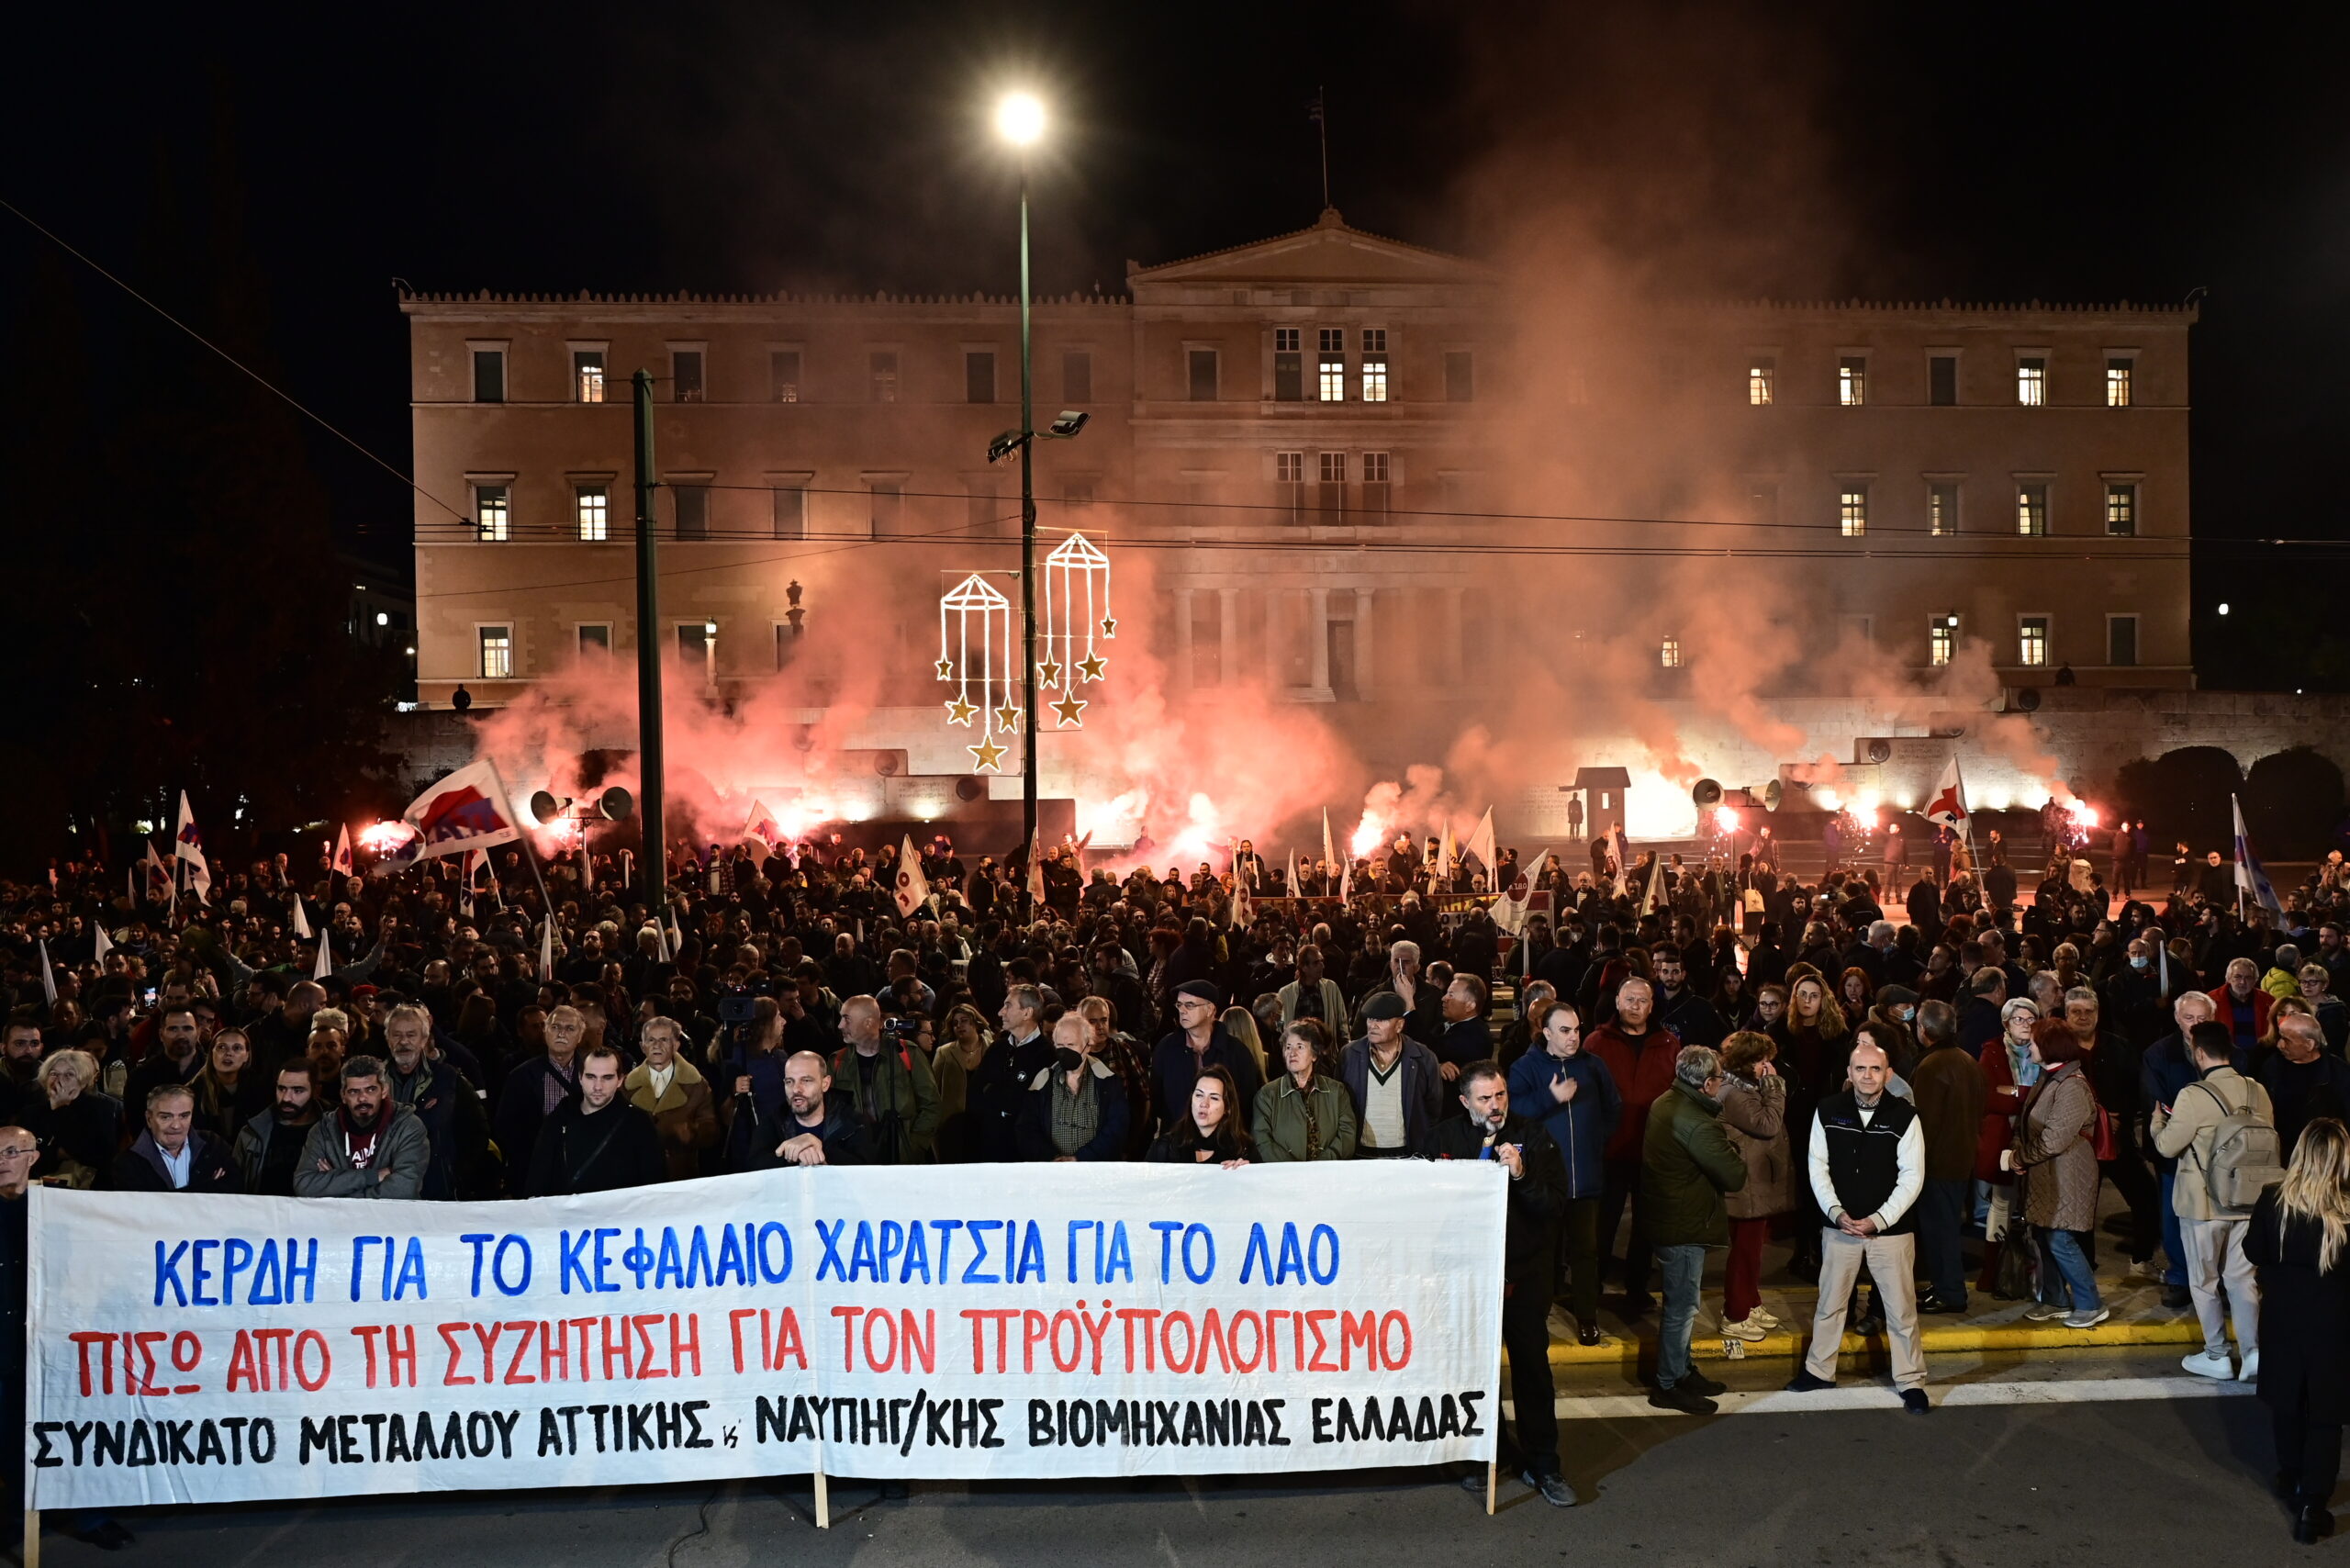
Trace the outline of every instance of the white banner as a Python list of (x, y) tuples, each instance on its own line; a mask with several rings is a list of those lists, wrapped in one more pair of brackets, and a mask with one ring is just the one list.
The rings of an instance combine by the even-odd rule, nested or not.
[(1494, 1454), (1505, 1196), (1504, 1173), (1484, 1162), (1367, 1162), (1217, 1169), (1053, 1165), (771, 1171), (568, 1199), (470, 1204), (32, 1192), (28, 1456), (30, 1507), (73, 1508), (458, 1489), (626, 1484), (810, 1472), (873, 1478), (1032, 1477), (1337, 1469), (1487, 1459)]

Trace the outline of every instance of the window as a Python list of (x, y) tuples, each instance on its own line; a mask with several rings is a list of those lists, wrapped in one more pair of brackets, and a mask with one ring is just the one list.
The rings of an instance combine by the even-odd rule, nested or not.
[(1345, 519), (1345, 493), (1348, 465), (1346, 453), (1325, 453), (1319, 454), (1319, 521), (1326, 524), (1341, 524)]
[(502, 348), (476, 348), (472, 351), (473, 400), (481, 403), (502, 403), (506, 398), (506, 351)]
[(497, 679), (511, 678), (514, 670), (512, 628), (510, 624), (478, 626), (478, 671), (481, 678)]
[(603, 403), (606, 399), (606, 371), (604, 352), (600, 350), (576, 350), (571, 354), (575, 401), (581, 403)]
[(1929, 640), (1929, 664), (1937, 667), (1948, 666), (1953, 660), (1959, 633), (1960, 620), (1956, 614), (1943, 613), (1930, 617)]
[(1754, 356), (1749, 363), (1749, 405), (1758, 407), (1770, 406), (1774, 402), (1775, 358), (1772, 356)]
[(584, 542), (607, 542), (610, 537), (610, 501), (608, 487), (601, 484), (579, 485), (576, 491), (576, 513), (578, 538)]
[(870, 503), (869, 520), (871, 534), (876, 538), (898, 536), (903, 530), (903, 479), (894, 476), (876, 476), (868, 478)]
[(1850, 407), (1862, 406), (1866, 402), (1866, 360), (1864, 356), (1844, 356), (1840, 358), (1838, 371), (1838, 389), (1840, 404)]
[(1936, 537), (1955, 535), (1959, 531), (1959, 485), (1952, 482), (1930, 482), (1927, 488), (1929, 534)]
[(789, 622), (778, 622), (774, 625), (775, 656), (775, 668), (778, 671), (785, 669), (790, 662), (791, 644), (795, 634)]
[(2048, 532), (2049, 487), (2044, 483), (2034, 482), (2019, 485), (2017, 494), (2017, 528), (2019, 535), (2031, 537), (2045, 536)]
[(2132, 537), (2138, 533), (2138, 486), (2133, 483), (2108, 483), (2105, 492), (2105, 523), (2108, 535), (2119, 537)]
[(2031, 407), (2044, 406), (2046, 399), (2047, 361), (2041, 357), (2023, 357), (2017, 360), (2017, 399), (2020, 406)]
[(869, 400), (879, 403), (894, 403), (899, 400), (899, 354), (893, 351), (872, 351), (868, 356), (868, 378)]
[(2132, 377), (2134, 362), (2131, 357), (2114, 356), (2107, 359), (2105, 376), (2106, 404), (2111, 408), (2132, 407)]
[[(1473, 353), (1468, 351), (1448, 351), (1444, 356), (1446, 396), (1447, 401), (1466, 402), (1474, 401), (1475, 385)], [(1572, 395), (1570, 401), (1581, 401)]]
[(1274, 330), (1274, 400), (1299, 401), (1304, 398), (1302, 370), (1301, 329), (1278, 327)]
[(1188, 395), (1191, 401), (1216, 401), (1219, 396), (1218, 352), (1205, 347), (1187, 350)]
[(1838, 517), (1841, 535), (1849, 538), (1865, 536), (1868, 524), (1868, 487), (1864, 485), (1846, 484), (1840, 488)]
[(2119, 666), (2135, 666), (2139, 661), (2139, 617), (2135, 614), (2115, 614), (2108, 616), (2108, 665)]
[(479, 540), (483, 542), (501, 543), (509, 540), (510, 520), (510, 487), (504, 484), (483, 484), (475, 487), (476, 515)]
[(706, 357), (703, 350), (696, 349), (673, 349), (671, 355), (672, 391), (674, 401), (681, 403), (704, 401), (706, 398), (705, 366)]
[(1319, 351), (1317, 364), (1317, 399), (1324, 402), (1344, 401), (1346, 395), (1346, 363), (1344, 329), (1326, 329), (1318, 330)]
[(708, 540), (709, 535), (709, 489), (706, 485), (688, 484), (673, 487), (676, 536), (680, 541)]
[(1387, 332), (1385, 329), (1365, 329), (1361, 330), (1362, 357), (1360, 368), (1361, 399), (1369, 404), (1388, 401)]
[(771, 491), (774, 538), (794, 540), (805, 538), (807, 529), (807, 494), (803, 484), (788, 483), (776, 485)]
[(705, 685), (714, 684), (717, 638), (715, 622), (710, 620), (678, 623), (677, 627), (677, 644), (681, 661), (689, 671), (699, 670)]
[(591, 653), (610, 653), (611, 644), (611, 623), (581, 623), (576, 627), (577, 649), (583, 655)]
[(2018, 645), (2018, 665), (2026, 667), (2043, 667), (2048, 664), (2050, 619), (2047, 615), (2024, 615), (2019, 617)]
[(1662, 640), (1660, 651), (1660, 664), (1662, 668), (1670, 669), (1682, 667), (1682, 649), (1677, 636), (1669, 634)]
[(1093, 376), (1092, 355), (1090, 349), (1066, 349), (1062, 355), (1063, 400), (1073, 405), (1080, 405), (1093, 400)]
[(1387, 452), (1367, 452), (1361, 454), (1362, 511), (1370, 517), (1382, 519), (1388, 515), (1391, 508), (1390, 456)]
[(1929, 400), (1930, 406), (1949, 407), (1957, 405), (1958, 358), (1954, 355), (1931, 355), (1929, 361)]
[(802, 380), (801, 353), (796, 350), (776, 350), (770, 352), (770, 400), (778, 403), (794, 403), (801, 400)]
[(993, 350), (982, 351), (968, 351), (965, 355), (966, 367), (966, 402), (975, 404), (989, 404), (996, 401), (996, 357)]
[(1276, 484), (1281, 506), (1291, 522), (1303, 522), (1304, 516), (1304, 460), (1302, 452), (1283, 452), (1275, 454)]

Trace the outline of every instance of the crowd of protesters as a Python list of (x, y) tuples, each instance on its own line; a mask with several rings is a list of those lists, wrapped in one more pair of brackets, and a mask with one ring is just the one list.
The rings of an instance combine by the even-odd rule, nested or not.
[(1698, 1413), (1720, 1388), (1689, 1365), (1707, 1249), (1727, 1248), (1720, 1332), (1752, 1342), (1780, 1326), (1760, 1302), (1767, 1238), (1793, 1235), (1792, 1276), (1823, 1287), (1804, 1387), (1830, 1382), (1845, 1321), (1891, 1333), (1904, 1403), (1925, 1409), (1915, 1315), (1968, 1311), (1970, 1289), (2031, 1302), (2031, 1316), (2086, 1330), (2106, 1316), (2093, 1271), (2099, 1188), (2109, 1182), (2127, 1214), (2118, 1245), (2181, 1306), (2231, 1300), (2250, 1376), (2249, 1267), (2179, 1172), (2239, 1105), (2188, 1106), (2188, 1087), (2225, 1075), (2261, 1095), (2282, 1148), (2350, 1114), (2344, 871), (2337, 856), (2267, 914), (2188, 869), (2158, 904), (2116, 849), (2117, 887), (2085, 862), (2052, 865), (2026, 904), (2001, 843), (1975, 857), (1941, 842), (1906, 886), (1886, 887), (1893, 862), (1796, 878), (1766, 839), (1731, 857), (1625, 860), (1621, 841), (1593, 841), (1589, 868), (1547, 862), (1503, 933), (1481, 888), (1512, 886), (1513, 854), (1487, 875), (1404, 839), (1348, 866), (1276, 867), (1244, 841), (1215, 868), (1087, 871), (1073, 846), (1047, 854), (1032, 913), (1019, 860), (968, 862), (941, 838), (923, 855), (928, 898), (901, 914), (895, 852), (749, 844), (673, 856), (658, 908), (619, 855), (556, 854), (539, 875), (518, 846), (495, 851), (484, 881), (445, 858), (378, 878), (276, 859), (218, 871), (204, 902), (153, 884), (136, 901), (117, 868), (63, 863), (45, 883), (0, 885), (0, 960), (14, 1001), (0, 1044), (0, 1119), (39, 1148), (30, 1180), (118, 1190), (436, 1200), (580, 1193), (748, 1170), (848, 1164), (1132, 1160), (1216, 1164), (1404, 1157), (1496, 1159), (1511, 1170), (1506, 1339), (1521, 1378), (1516, 1468), (1562, 1506), (1545, 1348), (1553, 1330), (1597, 1344), (1603, 1271), (1627, 1320), (1664, 1306), (1654, 1398)]

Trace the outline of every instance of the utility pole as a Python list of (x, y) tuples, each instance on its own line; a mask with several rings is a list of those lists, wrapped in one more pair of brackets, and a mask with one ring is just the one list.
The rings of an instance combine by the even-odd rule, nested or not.
[(642, 825), (647, 902), (666, 946), (666, 845), (663, 812), (665, 776), (655, 499), (653, 380), (648, 371), (640, 368), (632, 376), (636, 507), (636, 603), (641, 778), (638, 806)]
[(1023, 767), (1023, 823), (1026, 858), (1020, 894), (1024, 925), (1035, 918), (1033, 890), (1039, 875), (1037, 754), (1035, 558), (1036, 512), (1033, 483), (1034, 431), (1027, 157), (1020, 158), (1019, 237), (1021, 377), (1021, 474), (1022, 542), (1021, 554), (1024, 763)]

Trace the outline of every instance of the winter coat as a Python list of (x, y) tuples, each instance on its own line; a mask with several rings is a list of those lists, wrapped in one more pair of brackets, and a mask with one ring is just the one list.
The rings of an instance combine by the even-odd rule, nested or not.
[(1721, 1104), (1721, 1120), (1731, 1144), (1744, 1162), (1748, 1175), (1747, 1184), (1726, 1198), (1727, 1214), (1733, 1219), (1765, 1218), (1792, 1211), (1795, 1205), (1792, 1141), (1785, 1124), (1786, 1081), (1775, 1073), (1750, 1082), (1730, 1075)]
[[(1402, 1041), (1401, 1097), (1404, 1126), (1404, 1148), (1417, 1148), (1435, 1123), (1448, 1115), (1448, 1104), (1438, 1062), (1432, 1050), (1407, 1036)], [(1364, 1114), (1371, 1068), (1371, 1046), (1367, 1037), (1349, 1044), (1340, 1056), (1340, 1076), (1354, 1107), (1360, 1142), (1366, 1121)]]
[(2350, 1422), (2350, 1248), (2345, 1248), (2331, 1270), (2321, 1271), (2322, 1232), (2318, 1223), (2303, 1218), (2283, 1225), (2275, 1187), (2262, 1193), (2244, 1234), (2244, 1253), (2256, 1269), (2260, 1299), (2258, 1395), (2272, 1407), (2289, 1411), (2299, 1406), (2307, 1423), (2339, 1426)]
[(330, 1111), (311, 1126), (293, 1181), (297, 1196), (398, 1200), (420, 1198), (432, 1155), (425, 1125), (408, 1110), (386, 1100), (385, 1114), (387, 1119), (377, 1132), (375, 1148), (366, 1168), (353, 1167), (340, 1110)]
[(1720, 1106), (1677, 1081), (1651, 1104), (1645, 1126), (1640, 1197), (1649, 1242), (1655, 1247), (1680, 1245), (1727, 1246), (1729, 1238), (1724, 1194), (1743, 1189), (1749, 1180), (1746, 1163), (1730, 1143), (1720, 1120)]
[(928, 1058), (912, 1046), (895, 1046), (885, 1038), (878, 1050), (869, 1096), (855, 1046), (845, 1046), (834, 1054), (831, 1070), (835, 1089), (848, 1096), (853, 1111), (874, 1128), (872, 1143), (876, 1163), (898, 1165), (929, 1161), (940, 1116), (940, 1102)]
[(1223, 1065), (1231, 1075), (1237, 1092), (1237, 1103), (1226, 1109), (1235, 1117), (1245, 1114), (1265, 1078), (1255, 1056), (1218, 1023), (1214, 1025), (1205, 1053), (1194, 1053), (1183, 1030), (1172, 1031), (1160, 1040), (1151, 1058), (1151, 1094), (1158, 1118), (1167, 1127), (1175, 1127), (1191, 1115), (1191, 1096), (1198, 1078), (1207, 1066)]
[[(1604, 1181), (1605, 1152), (1624, 1114), (1622, 1096), (1606, 1062), (1586, 1049), (1563, 1059), (1543, 1050), (1528, 1049), (1512, 1063), (1508, 1081), (1511, 1108), (1540, 1124), (1559, 1151), (1564, 1170), (1565, 1194), (1570, 1199), (1599, 1197)], [(1572, 1078), (1579, 1084), (1573, 1099), (1561, 1103), (1550, 1087), (1563, 1078)]]
[[(1300, 1091), (1293, 1077), (1285, 1073), (1259, 1091), (1252, 1108), (1251, 1129), (1258, 1146), (1258, 1159), (1269, 1163), (1352, 1159), (1358, 1145), (1359, 1130), (1353, 1103), (1342, 1081), (1316, 1071), (1309, 1090)], [(1309, 1155), (1308, 1111), (1312, 1114), (1315, 1152)]]
[(2016, 1173), (2000, 1169), (2000, 1154), (2016, 1143), (2016, 1117), (2023, 1101), (2020, 1095), (2000, 1092), (2017, 1088), (2014, 1070), (2004, 1038), (1996, 1038), (1983, 1048), (1977, 1066), (1985, 1084), (1985, 1096), (1980, 1118), (1973, 1176), (1998, 1186), (2013, 1185)]
[(1643, 1158), (1645, 1125), (1651, 1106), (1673, 1084), (1675, 1061), (1683, 1043), (1669, 1028), (1652, 1018), (1647, 1031), (1638, 1038), (1625, 1035), (1615, 1022), (1586, 1033), (1583, 1049), (1606, 1063), (1623, 1100), (1623, 1114), (1604, 1157), (1621, 1165), (1639, 1162)]
[(2076, 1062), (2052, 1069), (2028, 1094), (2018, 1120), (2015, 1159), (2024, 1171), (2025, 1219), (2031, 1225), (2055, 1229), (2089, 1232), (2094, 1226), (2100, 1173), (2088, 1136), (2097, 1105), (2090, 1086)]
[(660, 1141), (669, 1181), (691, 1179), (701, 1174), (701, 1153), (719, 1143), (719, 1128), (713, 1097), (708, 1081), (681, 1055), (674, 1058), (674, 1074), (664, 1093), (654, 1094), (650, 1067), (640, 1064), (623, 1080), (622, 1096), (652, 1118)]
[(1988, 1095), (1983, 1066), (1954, 1043), (1928, 1050), (1914, 1066), (1908, 1077), (1925, 1145), (1924, 1179), (1945, 1182), (1966, 1181), (1974, 1177)]
[(584, 1101), (567, 1101), (546, 1119), (533, 1150), (528, 1190), (531, 1196), (574, 1195), (657, 1184), (667, 1176), (667, 1164), (651, 1116), (617, 1095), (602, 1111), (587, 1112)]
[[(1546, 1300), (1555, 1281), (1556, 1238), (1565, 1204), (1564, 1180), (1559, 1153), (1540, 1126), (1513, 1112), (1506, 1117), (1495, 1140), (1517, 1145), (1525, 1175), (1508, 1182), (1505, 1244), (1505, 1276), (1510, 1286), (1539, 1291)], [(1438, 1123), (1414, 1149), (1423, 1159), (1474, 1160), (1484, 1157), (1487, 1128), (1461, 1115)]]
[[(1317, 994), (1321, 1010), (1320, 1019), (1333, 1041), (1347, 1039), (1351, 1032), (1342, 990), (1336, 980), (1326, 977), (1319, 984)], [(1299, 1016), (1300, 982), (1292, 980), (1278, 989), (1276, 993), (1281, 1002), (1281, 1020), (1284, 1029)]]
[(244, 1186), (227, 1143), (202, 1128), (191, 1128), (187, 1138), (190, 1154), (188, 1183), (184, 1189), (174, 1189), (151, 1131), (143, 1130), (114, 1163), (110, 1186), (114, 1191), (169, 1193), (179, 1191), (194, 1193), (241, 1193)]
[[(1097, 1128), (1094, 1137), (1074, 1153), (1079, 1162), (1110, 1161), (1124, 1159), (1130, 1126), (1130, 1112), (1125, 1087), (1117, 1073), (1100, 1058), (1088, 1060), (1096, 1097)], [(1034, 1161), (1051, 1161), (1061, 1158), (1051, 1136), (1055, 1070), (1047, 1066), (1032, 1080), (1022, 1106), (1017, 1136), (1021, 1158)]]
[(2266, 1090), (2225, 1066), (2213, 1069), (2175, 1098), (2167, 1114), (2158, 1108), (2152, 1120), (2154, 1146), (2177, 1165), (2172, 1194), (2176, 1215), (2182, 1223), (2208, 1221), (2244, 1212), (2224, 1213), (2218, 1208), (2209, 1186), (2209, 1165), (2221, 1123), (2226, 1116), (2249, 1110), (2271, 1126), (2276, 1126), (2276, 1114)]

